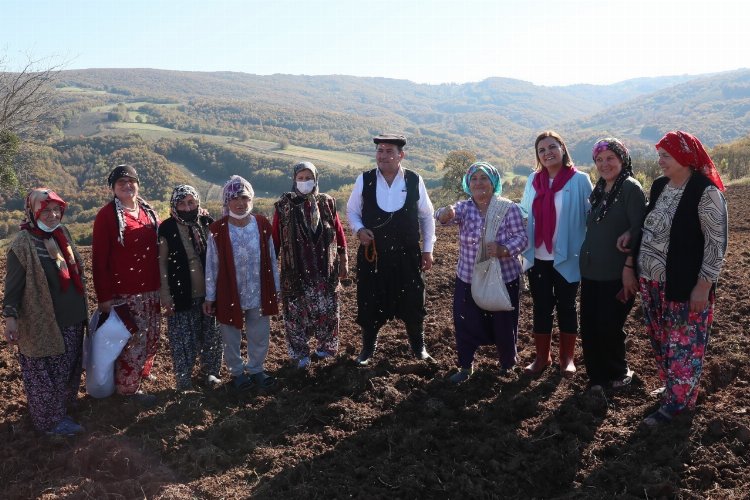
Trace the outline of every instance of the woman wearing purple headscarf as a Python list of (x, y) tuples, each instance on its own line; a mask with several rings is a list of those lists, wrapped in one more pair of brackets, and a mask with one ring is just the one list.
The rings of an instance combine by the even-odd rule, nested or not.
[[(278, 313), (277, 293), (279, 280), (271, 226), (265, 215), (252, 213), (254, 190), (248, 181), (234, 174), (223, 187), (223, 217), (211, 224), (207, 242), (206, 271), (206, 294), (203, 310), (206, 315), (215, 315), (219, 323), (223, 341), (225, 362), (231, 374), (233, 386), (242, 391), (257, 387), (263, 389), (273, 386), (277, 380), (264, 371), (264, 363), (268, 352), (270, 339), (270, 316)], [(247, 338), (247, 362), (241, 356), (241, 345), (243, 328)]]
[(335, 200), (328, 195), (319, 193), (318, 184), (318, 171), (311, 162), (301, 162), (294, 166), (292, 190), (282, 195), (276, 203), (273, 221), (273, 237), (281, 262), (280, 282), (288, 352), (299, 368), (306, 369), (310, 362), (310, 339), (314, 337), (317, 344), (315, 355), (321, 359), (333, 356), (338, 350), (339, 308), (337, 290), (340, 279), (347, 277), (348, 265), (346, 238), (336, 210)]
[(638, 285), (632, 257), (617, 250), (617, 238), (627, 232), (631, 239), (638, 240), (646, 206), (645, 195), (639, 182), (633, 177), (631, 156), (623, 143), (613, 137), (598, 140), (591, 151), (596, 166), (599, 178), (590, 196), (591, 209), (586, 218), (586, 236), (581, 248), (579, 260), (581, 275), (580, 320), (582, 346), (587, 375), (592, 389), (600, 390), (606, 387), (619, 388), (628, 385), (632, 381), (633, 371), (627, 366), (624, 324), (633, 305)]
[[(459, 256), (456, 274), (453, 308), (453, 315), (460, 370), (449, 378), (452, 383), (460, 383), (472, 376), (474, 355), (480, 345), (495, 345), (500, 363), (500, 373), (505, 374), (514, 367), (517, 361), (516, 343), (519, 314), (519, 278), (522, 271), (519, 256), (529, 243), (520, 210), (514, 202), (500, 196), (502, 189), (502, 182), (497, 168), (486, 162), (476, 162), (469, 167), (463, 179), (463, 190), (472, 198), (437, 210), (434, 217), (443, 225), (459, 224)], [(502, 276), (514, 310), (492, 312), (480, 308), (474, 301), (471, 291), (472, 274), (479, 249), (486, 244), (487, 257), (499, 259)]]

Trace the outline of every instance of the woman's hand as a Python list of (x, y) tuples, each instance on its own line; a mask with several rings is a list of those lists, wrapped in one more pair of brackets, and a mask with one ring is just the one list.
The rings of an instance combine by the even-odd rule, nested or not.
[(348, 276), (348, 260), (343, 260), (340, 262), (339, 271), (339, 280), (343, 280), (347, 278)]
[(631, 253), (630, 244), (630, 240), (631, 238), (630, 231), (626, 231), (626, 232), (619, 236), (616, 241), (616, 246), (618, 250), (624, 253)]
[(712, 287), (713, 283), (702, 279), (699, 279), (691, 292), (689, 304), (691, 313), (700, 313), (704, 311), (708, 304), (709, 293)]
[(207, 300), (203, 302), (202, 310), (203, 308), (203, 313), (208, 316), (215, 316), (215, 301), (211, 301)]
[(487, 243), (486, 248), (487, 256), (490, 257), (503, 258), (511, 256), (508, 248), (503, 245), (500, 245), (494, 242), (490, 242), (492, 243)]
[(100, 313), (104, 313), (109, 314), (112, 308), (113, 303), (112, 299), (108, 301), (100, 302), (98, 305), (98, 309)]
[(167, 303), (167, 302), (162, 301), (162, 314), (165, 316), (169, 317), (174, 315), (175, 314), (175, 310), (174, 303), (172, 302)]
[(622, 273), (622, 279), (624, 295), (625, 302), (636, 295), (639, 289), (638, 279), (635, 274), (635, 268), (624, 266)]
[(18, 330), (17, 319), (13, 317), (5, 317), (5, 336), (6, 340), (9, 344), (14, 345), (18, 343)]
[(455, 216), (455, 211), (454, 206), (450, 205), (443, 208), (440, 213), (438, 220), (441, 224), (445, 224), (451, 221)]

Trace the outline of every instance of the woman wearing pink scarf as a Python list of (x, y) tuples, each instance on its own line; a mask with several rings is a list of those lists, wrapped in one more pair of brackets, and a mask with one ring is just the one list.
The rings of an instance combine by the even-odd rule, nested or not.
[(578, 326), (576, 310), (576, 298), (580, 279), (579, 258), (580, 249), (585, 236), (585, 225), (592, 185), (588, 175), (575, 169), (563, 139), (555, 131), (545, 131), (537, 137), (535, 143), (537, 171), (529, 176), (520, 205), (528, 219), (527, 233), (531, 243), (523, 255), (533, 301), (533, 328), (536, 350), (536, 360), (525, 368), (526, 373), (537, 375), (553, 362), (550, 352), (553, 318), (553, 311), (557, 310), (557, 319), (560, 332), (560, 369), (563, 376), (570, 377), (575, 373), (574, 355)]

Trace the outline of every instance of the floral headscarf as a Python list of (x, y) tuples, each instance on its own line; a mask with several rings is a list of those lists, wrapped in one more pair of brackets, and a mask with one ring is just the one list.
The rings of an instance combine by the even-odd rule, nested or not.
[(670, 131), (654, 146), (657, 148), (661, 148), (665, 150), (682, 166), (691, 168), (694, 171), (702, 173), (721, 191), (725, 190), (724, 186), (717, 169), (700, 141), (694, 136), (686, 132), (680, 131)]
[(223, 215), (229, 215), (229, 201), (241, 196), (247, 196), (252, 200), (254, 197), (254, 191), (250, 183), (250, 182), (238, 175), (232, 175), (223, 187), (222, 196), (223, 194)]
[(487, 162), (481, 161), (472, 164), (468, 169), (462, 180), (462, 186), (465, 193), (471, 196), (471, 193), (469, 185), (471, 177), (478, 171), (481, 171), (486, 174), (493, 186), (495, 196), (500, 196), (502, 192), (502, 183), (499, 171), (494, 166)]
[(629, 177), (633, 175), (632, 168), (632, 160), (629, 151), (622, 142), (615, 138), (603, 138), (596, 142), (592, 150), (592, 157), (596, 162), (596, 156), (602, 152), (607, 150), (611, 151), (619, 158), (622, 163), (622, 168), (612, 187), (609, 192), (605, 192), (606, 184), (605, 179), (600, 177), (595, 186), (589, 198), (592, 210), (597, 208), (601, 203), (602, 207), (593, 221), (598, 222), (604, 218), (621, 191), (623, 182)]
[[(199, 218), (201, 214), (200, 205), (200, 197), (196, 189), (192, 186), (183, 184), (176, 186), (173, 190), (170, 200), (170, 213), (177, 223), (187, 226), (190, 230), (189, 234), (197, 255), (203, 255), (206, 250), (206, 236), (204, 228), (201, 226)], [(193, 197), (198, 205), (198, 213), (195, 219), (190, 221), (183, 220), (177, 209), (177, 204), (189, 195)]]
[(22, 231), (26, 230), (42, 240), (50, 258), (54, 261), (58, 269), (58, 275), (60, 279), (61, 289), (64, 293), (72, 282), (79, 293), (84, 294), (84, 289), (80, 270), (76, 261), (70, 242), (60, 225), (49, 233), (38, 228), (37, 221), (41, 212), (52, 202), (59, 204), (61, 208), (60, 221), (68, 204), (62, 198), (53, 191), (45, 187), (31, 189), (26, 198), (25, 205), (25, 212), (26, 216), (20, 227)]

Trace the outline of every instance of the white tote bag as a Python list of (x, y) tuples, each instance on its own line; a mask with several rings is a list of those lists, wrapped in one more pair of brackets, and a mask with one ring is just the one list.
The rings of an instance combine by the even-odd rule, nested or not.
[(502, 276), (500, 261), (495, 257), (487, 258), (486, 251), (486, 244), (494, 241), (498, 230), (512, 202), (494, 196), (485, 216), (486, 221), (483, 230), (479, 252), (478, 250), (472, 277), (471, 290), (473, 300), (481, 309), (494, 312), (499, 311), (509, 311), (514, 309)]
[(108, 318), (97, 330), (90, 334), (90, 345), (86, 363), (86, 392), (94, 398), (104, 398), (113, 394), (115, 389), (114, 380), (114, 367), (115, 361), (128, 341), (131, 335), (122, 321), (113, 307)]

